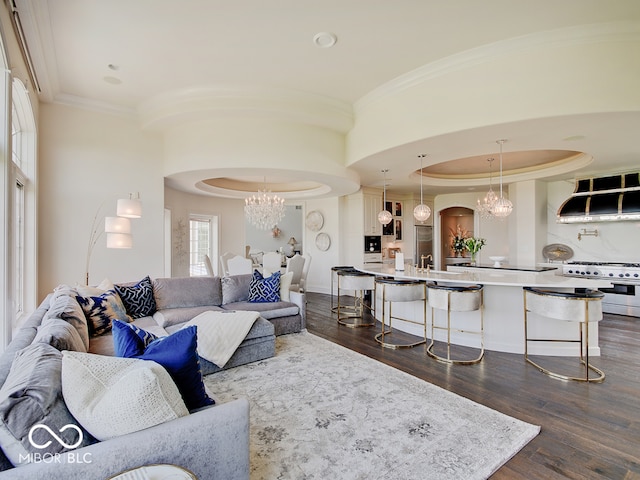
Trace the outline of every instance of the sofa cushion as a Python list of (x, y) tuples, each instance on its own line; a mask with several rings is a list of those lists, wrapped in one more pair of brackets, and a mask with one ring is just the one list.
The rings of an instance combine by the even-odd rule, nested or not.
[(70, 350), (86, 352), (86, 348), (80, 335), (73, 325), (61, 319), (52, 318), (43, 322), (38, 329), (34, 342), (40, 342), (48, 344), (60, 351), (65, 350)]
[(76, 298), (85, 313), (89, 327), (89, 331), (91, 335), (101, 335), (111, 330), (111, 322), (116, 319), (127, 322), (131, 320), (127, 315), (123, 304), (115, 290), (109, 290), (99, 295), (86, 297), (78, 295)]
[(183, 278), (158, 278), (153, 281), (153, 289), (156, 302), (156, 309), (161, 310), (173, 308), (205, 306), (213, 306), (222, 304), (221, 294), (220, 277), (185, 277)]
[(224, 305), (224, 308), (230, 310), (258, 311), (262, 317), (268, 320), (271, 319), (281, 317), (297, 315), (299, 314), (299, 308), (297, 305), (290, 302), (285, 302), (282, 301), (278, 302), (263, 303), (241, 302), (237, 302)]
[(113, 335), (116, 354), (124, 355), (128, 358), (137, 358), (156, 362), (164, 367), (174, 380), (181, 394), (188, 409), (191, 410), (213, 404), (213, 400), (206, 394), (203, 381), (199, 357), (197, 351), (197, 328), (193, 326), (186, 327), (168, 336), (153, 340), (146, 347), (140, 335), (125, 323), (116, 321), (114, 325)]
[(221, 279), (222, 293), (222, 304), (224, 305), (230, 303), (247, 301), (249, 297), (249, 288), (253, 275), (251, 274), (244, 274), (242, 275), (226, 276)]
[(137, 431), (187, 415), (188, 411), (175, 384), (165, 369), (156, 363), (133, 359), (96, 355), (77, 352), (63, 352), (62, 369), (62, 389), (64, 398), (71, 413), (93, 436), (100, 440), (105, 440)]
[[(68, 445), (76, 447), (88, 445), (95, 442), (94, 438), (80, 427), (69, 411), (63, 399), (61, 377), (62, 353), (48, 344), (37, 342), (17, 352), (8, 377), (0, 390), (0, 445), (12, 464), (28, 463), (29, 453), (54, 454), (70, 450), (54, 440), (46, 448), (36, 448), (51, 440), (51, 435), (43, 428), (34, 429), (32, 437), (33, 445), (29, 440), (29, 432), (34, 425), (42, 424), (58, 435)], [(66, 425), (76, 425), (63, 430)]]
[(61, 285), (55, 289), (50, 300), (49, 309), (45, 316), (45, 321), (50, 318), (58, 318), (68, 322), (77, 330), (85, 346), (86, 351), (89, 347), (89, 329), (86, 317), (82, 308), (76, 299), (76, 291), (70, 287), (65, 285)]
[(114, 287), (121, 299), (128, 314), (134, 319), (152, 315), (156, 310), (156, 305), (153, 288), (150, 278), (147, 276), (135, 284), (116, 284)]
[(271, 275), (265, 278), (262, 275), (259, 271), (254, 270), (249, 287), (249, 302), (256, 303), (261, 303), (276, 302), (280, 301), (280, 272), (275, 272)]
[(171, 308), (158, 311), (153, 315), (153, 318), (161, 327), (166, 328), (187, 322), (198, 315), (206, 311), (219, 311), (224, 309), (216, 306), (199, 306), (197, 307), (193, 307)]

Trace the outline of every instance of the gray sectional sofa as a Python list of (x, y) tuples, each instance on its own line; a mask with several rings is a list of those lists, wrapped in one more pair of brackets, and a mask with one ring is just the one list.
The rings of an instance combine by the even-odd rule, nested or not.
[[(65, 404), (61, 389), (62, 351), (73, 350), (101, 355), (114, 355), (113, 339), (110, 332), (91, 336), (91, 325), (78, 302), (75, 289), (65, 286), (50, 294), (19, 330), (0, 358), (0, 478), (23, 479), (105, 479), (127, 469), (155, 463), (169, 463), (185, 467), (202, 479), (249, 479), (249, 403), (243, 398), (193, 411), (189, 414), (139, 431), (101, 441), (85, 436), (84, 443), (74, 449), (65, 449), (52, 440), (52, 453), (47, 457), (31, 457), (32, 463), (14, 467), (9, 458), (15, 459), (16, 451), (33, 451), (33, 445), (28, 442), (29, 422), (48, 425), (62, 437), (60, 426), (74, 421)], [(273, 356), (275, 352), (275, 336), (305, 330), (305, 294), (291, 291), (289, 301), (255, 303), (247, 301), (251, 274), (232, 277), (159, 278), (152, 281), (155, 310), (153, 314), (134, 319), (133, 324), (157, 336), (168, 335), (179, 330), (184, 323), (205, 311), (251, 310), (260, 312), (260, 316), (234, 354), (225, 365), (225, 369)], [(202, 371), (205, 376), (221, 370), (218, 366), (201, 358)]]

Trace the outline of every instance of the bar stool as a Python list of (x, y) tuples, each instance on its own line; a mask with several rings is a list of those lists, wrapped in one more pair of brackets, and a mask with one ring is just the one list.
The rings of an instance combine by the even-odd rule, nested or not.
[[(588, 290), (583, 293), (576, 293), (552, 291), (528, 287), (523, 287), (524, 300), (525, 360), (537, 368), (542, 372), (552, 377), (567, 380), (597, 383), (604, 381), (605, 375), (603, 371), (590, 364), (589, 359), (589, 323), (602, 321), (602, 303), (603, 293), (596, 290)], [(575, 377), (553, 372), (541, 366), (530, 359), (528, 353), (528, 342), (553, 342), (580, 343), (579, 361), (584, 367), (584, 377)], [(579, 338), (570, 340), (558, 339), (529, 338), (528, 328), (529, 324), (529, 312), (548, 318), (564, 321), (578, 322), (579, 326)], [(589, 370), (594, 372), (599, 376), (590, 378)]]
[(331, 268), (331, 298), (330, 296), (331, 304), (331, 312), (334, 313), (337, 311), (337, 306), (334, 306), (334, 279), (338, 280), (337, 279), (337, 272), (343, 270), (355, 270), (354, 266), (335, 266)]
[[(482, 285), (459, 286), (447, 286), (427, 283), (428, 301), (432, 308), (432, 329), (431, 342), (427, 348), (427, 354), (437, 360), (445, 363), (467, 365), (478, 363), (482, 360), (484, 353), (483, 287)], [(476, 335), (480, 336), (480, 353), (474, 360), (451, 359), (451, 331), (460, 333)], [(480, 310), (480, 330), (470, 330), (451, 327), (451, 312), (471, 312)], [(447, 354), (446, 358), (434, 353), (435, 338), (434, 333), (435, 329), (447, 331)], [(434, 309), (446, 310), (447, 314), (447, 326), (435, 326), (435, 320)]]
[[(418, 280), (404, 280), (380, 277), (375, 279), (376, 294), (380, 290), (382, 301), (382, 313), (381, 320), (382, 324), (381, 333), (375, 334), (375, 340), (384, 347), (394, 349), (414, 347), (421, 344), (425, 344), (427, 340), (427, 297), (426, 284)], [(410, 343), (395, 343), (387, 341), (384, 336), (392, 336), (392, 319), (395, 319), (415, 324), (422, 325), (424, 330), (422, 340)], [(410, 319), (394, 316), (392, 312), (392, 303), (397, 302), (412, 302), (415, 301), (423, 301), (423, 315), (422, 322)], [(389, 329), (385, 329), (385, 322), (388, 317), (388, 321)], [(386, 306), (388, 302), (388, 316), (386, 314)]]
[[(370, 306), (366, 305), (364, 301), (364, 291), (373, 291), (375, 288), (375, 275), (358, 271), (354, 269), (346, 270), (337, 270), (337, 311), (336, 309), (338, 323), (348, 327), (364, 327), (374, 325), (374, 316), (369, 320), (364, 320), (364, 311), (366, 307), (371, 311), (375, 309)], [(341, 290), (350, 290), (354, 292), (354, 300), (353, 305), (345, 305), (341, 303)], [(375, 296), (373, 303), (375, 307)]]

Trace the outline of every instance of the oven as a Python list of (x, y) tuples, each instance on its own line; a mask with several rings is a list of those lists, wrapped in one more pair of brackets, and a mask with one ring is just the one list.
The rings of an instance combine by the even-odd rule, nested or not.
[(382, 241), (381, 236), (364, 236), (364, 256), (363, 263), (368, 264), (383, 264), (382, 255)]
[(611, 262), (569, 262), (563, 265), (562, 273), (566, 276), (574, 276), (586, 278), (604, 278), (611, 279), (613, 286), (608, 288), (599, 288), (605, 295), (602, 301), (603, 312), (631, 316), (640, 317), (640, 264), (635, 263)]

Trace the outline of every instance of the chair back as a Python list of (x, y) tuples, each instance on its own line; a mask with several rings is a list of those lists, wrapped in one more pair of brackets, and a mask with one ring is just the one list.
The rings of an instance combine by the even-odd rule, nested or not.
[(235, 256), (234, 254), (229, 252), (225, 252), (224, 254), (220, 256), (220, 261), (222, 269), (221, 276), (224, 276), (229, 274), (228, 269), (228, 260), (234, 257)]
[(207, 273), (208, 276), (212, 276), (216, 275), (214, 273), (212, 264), (211, 259), (209, 256), (210, 255), (206, 255), (205, 254), (204, 259), (205, 266)]
[(252, 264), (251, 260), (238, 255), (239, 256), (235, 256), (227, 261), (228, 271), (228, 275), (230, 276), (246, 274), (252, 274)]
[(280, 253), (276, 252), (268, 252), (263, 255), (263, 275), (266, 277), (272, 274), (272, 273), (279, 272), (281, 267), (281, 262), (282, 258)]
[(304, 254), (303, 257), (305, 260), (304, 266), (303, 267), (302, 276), (300, 284), (300, 290), (302, 291), (306, 291), (306, 287), (307, 277), (309, 270), (312, 258), (310, 254)]
[(287, 259), (286, 273), (293, 272), (292, 282), (292, 286), (299, 286), (301, 282), (302, 275), (304, 266), (306, 262), (305, 258), (298, 254), (296, 254), (292, 257)]

